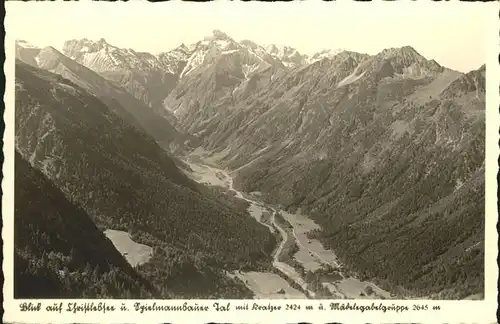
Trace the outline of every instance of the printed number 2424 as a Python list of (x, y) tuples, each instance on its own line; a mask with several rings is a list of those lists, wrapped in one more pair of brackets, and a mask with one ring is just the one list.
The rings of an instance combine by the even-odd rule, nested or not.
[(300, 305), (294, 304), (287, 304), (286, 306), (286, 310), (300, 310)]

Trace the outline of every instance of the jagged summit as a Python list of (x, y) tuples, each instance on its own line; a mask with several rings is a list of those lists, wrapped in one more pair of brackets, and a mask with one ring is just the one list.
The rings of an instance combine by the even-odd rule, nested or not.
[(312, 62), (326, 58), (331, 59), (340, 53), (346, 51), (343, 49), (324, 49), (312, 55), (310, 61)]
[(400, 50), (406, 52), (418, 53), (413, 47), (409, 45), (405, 45), (405, 46), (400, 47)]
[(206, 36), (200, 41), (195, 44), (191, 47), (187, 48), (192, 50), (190, 51), (196, 52), (208, 50), (214, 53), (221, 51), (236, 50), (242, 47), (241, 45), (225, 33), (219, 30), (214, 29), (211, 34)]
[(274, 54), (278, 54), (282, 53), (286, 55), (287, 54), (293, 54), (297, 52), (299, 52), (294, 48), (286, 45), (282, 45), (272, 44), (270, 46), (269, 44), (266, 48), (270, 53)]
[[(51, 46), (47, 46), (40, 50), (37, 54), (35, 59), (37, 64), (36, 66), (46, 70), (52, 70), (56, 69), (58, 72), (61, 67), (59, 67), (60, 63), (65, 68), (70, 70), (74, 69), (78, 69), (78, 64), (63, 54), (55, 48)], [(65, 75), (65, 77), (69, 77)]]
[[(92, 41), (87, 39), (71, 40), (64, 43), (63, 50), (64, 54), (77, 62), (94, 71), (101, 74), (107, 79), (120, 85), (129, 91), (135, 97), (151, 107), (161, 107), (161, 103), (165, 96), (174, 85), (177, 71), (179, 70), (179, 65), (176, 61), (166, 57), (155, 56), (149, 53), (137, 52), (128, 48), (121, 48), (108, 43), (103, 37), (97, 41)], [(187, 55), (180, 53), (179, 58), (181, 59)]]
[(400, 47), (388, 48), (383, 50), (374, 56), (386, 59), (397, 58), (403, 59), (407, 61), (420, 62), (418, 63), (426, 62), (427, 64), (434, 65), (437, 67), (441, 67), (435, 60), (426, 58), (414, 48), (411, 46), (407, 45)]
[(255, 48), (260, 46), (256, 43), (250, 40), (246, 39), (239, 42), (241, 43), (241, 44), (245, 46), (247, 46), (251, 48)]
[(68, 58), (55, 48), (51, 46), (47, 46), (42, 48), (34, 47), (30, 46), (30, 44), (26, 42), (24, 43), (18, 43), (16, 57), (23, 62), (35, 67), (40, 67), (44, 69), (50, 70), (55, 68), (59, 63), (68, 64), (74, 64), (75, 62)]
[(231, 38), (225, 33), (217, 29), (216, 29), (212, 31), (213, 38), (214, 37), (218, 39), (222, 39), (227, 40)]
[(308, 56), (302, 54), (296, 49), (292, 47), (283, 45), (272, 44), (266, 46), (266, 50), (270, 55), (279, 60), (286, 66), (291, 68), (304, 65), (308, 63)]
[(18, 59), (32, 66), (38, 66), (37, 57), (41, 49), (24, 40), (16, 40), (16, 44), (15, 48), (16, 52), (16, 59)]
[(421, 78), (427, 76), (434, 76), (441, 72), (445, 69), (434, 60), (428, 60), (411, 46), (401, 46), (403, 47), (385, 49), (373, 57), (374, 62), (378, 63), (387, 73), (388, 69), (393, 69), (395, 73), (401, 76), (411, 78)]
[(204, 37), (204, 40), (210, 41), (213, 40), (223, 40), (230, 41), (232, 40), (230, 36), (220, 30), (216, 29), (214, 29), (211, 33), (211, 34)]

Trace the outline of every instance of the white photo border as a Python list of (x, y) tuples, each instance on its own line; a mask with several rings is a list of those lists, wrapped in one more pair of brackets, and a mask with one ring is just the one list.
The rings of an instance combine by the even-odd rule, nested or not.
[[(486, 73), (486, 100), (485, 223), (485, 300), (443, 301), (433, 300), (258, 300), (78, 300), (14, 300), (13, 295), (13, 267), (14, 161), (14, 104), (15, 30), (9, 30), (9, 6), (6, 2), (6, 14), (4, 23), (6, 32), (4, 74), (5, 72), (4, 117), (5, 129), (3, 137), (3, 152), (4, 156), (2, 188), (3, 196), (2, 210), (3, 268), (4, 282), (3, 293), (4, 299), (3, 306), (4, 310), (3, 321), (9, 323), (99, 323), (103, 322), (118, 323), (205, 323), (209, 322), (256, 323), (295, 323), (299, 322), (322, 323), (333, 322), (350, 323), (383, 322), (387, 323), (404, 322), (441, 323), (445, 322), (480, 323), (495, 323), (497, 307), (498, 251), (498, 234), (496, 229), (498, 220), (497, 199), (497, 182), (499, 149), (500, 109), (499, 91), (500, 81), (500, 40), (499, 7), (491, 11), (491, 16), (485, 17), (491, 24), (487, 34)], [(94, 303), (93, 311), (83, 312), (48, 312), (45, 306), (60, 305), (61, 302), (67, 310), (70, 303), (86, 304)], [(387, 310), (356, 310), (336, 311), (330, 310), (330, 303), (351, 304), (355, 303), (359, 306), (384, 305)], [(142, 313), (134, 310), (134, 303), (154, 304), (158, 306), (180, 307), (181, 311), (154, 311)], [(249, 304), (251, 309), (253, 304), (280, 306), (282, 310), (261, 310), (235, 311), (235, 305)], [(21, 303), (41, 304), (42, 309), (38, 312), (21, 312)], [(231, 304), (231, 311), (215, 311), (214, 303), (221, 305)], [(284, 310), (287, 304), (301, 304), (301, 310), (289, 311)], [(105, 311), (104, 305), (116, 307), (116, 311)], [(427, 311), (417, 310), (414, 305), (429, 307)], [(209, 307), (208, 311), (190, 310), (205, 306)], [(306, 305), (312, 305), (315, 310), (305, 310)], [(276, 3), (276, 9), (279, 13), (279, 6), (287, 3)], [(396, 311), (397, 307), (409, 309), (404, 311)], [(128, 311), (119, 311), (124, 304)], [(430, 11), (435, 3), (428, 2)], [(317, 309), (322, 303), (324, 310)], [(488, 5), (481, 2), (474, 5)], [(26, 26), (26, 28), (36, 28), (36, 26)]]

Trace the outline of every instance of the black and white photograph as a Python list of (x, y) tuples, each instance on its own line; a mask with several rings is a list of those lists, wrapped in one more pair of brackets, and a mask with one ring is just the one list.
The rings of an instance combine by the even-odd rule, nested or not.
[(488, 238), (496, 223), (496, 186), (487, 194), (487, 185), (496, 185), (496, 157), (487, 161), (487, 132), (491, 150), (498, 149), (498, 128), (487, 131), (486, 115), (491, 106), (498, 115), (498, 84), (493, 84), (495, 104), (487, 106), (488, 75), (490, 42), (491, 17), (498, 17), (498, 3), (408, 4), (339, 6), (329, 3), (299, 2), (279, 6), (223, 2), (207, 4), (163, 3), (71, 3), (57, 1), (9, 3), (7, 19), (12, 45), (11, 105), (6, 103), (6, 138), (9, 125), (12, 145), (5, 139), (4, 155), (12, 167), (10, 202), (4, 194), (3, 220), (11, 211), (10, 250), (13, 273), (9, 286), (13, 300), (113, 300), (348, 300), (357, 301), (409, 300), (483, 301), (487, 298), (486, 263), (495, 268), (490, 280), (496, 300), (496, 251), (484, 252), (496, 243), (497, 235)]

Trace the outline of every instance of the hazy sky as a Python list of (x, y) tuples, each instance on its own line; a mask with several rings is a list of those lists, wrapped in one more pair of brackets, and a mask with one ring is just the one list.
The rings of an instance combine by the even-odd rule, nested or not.
[(374, 55), (385, 48), (409, 45), (428, 58), (432, 58), (447, 67), (466, 72), (485, 63), (485, 39), (486, 29), (496, 33), (497, 28), (492, 28), (498, 12), (498, 3), (472, 3), (416, 1), (357, 3), (345, 0), (336, 3), (310, 0), (301, 2), (281, 3), (252, 3), (221, 1), (209, 3), (191, 3), (179, 2), (151, 3), (144, 1), (121, 3), (100, 3), (88, 1), (72, 2), (7, 2), (7, 33), (11, 33), (17, 39), (23, 39), (39, 46), (50, 45), (60, 49), (65, 40), (84, 37), (95, 40), (105, 38), (110, 44), (153, 53), (166, 51), (183, 43), (189, 44), (198, 41), (215, 29), (220, 29), (236, 40), (249, 39), (261, 44), (280, 44), (293, 46), (303, 53), (310, 54), (326, 48), (341, 48)]

